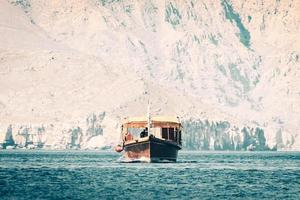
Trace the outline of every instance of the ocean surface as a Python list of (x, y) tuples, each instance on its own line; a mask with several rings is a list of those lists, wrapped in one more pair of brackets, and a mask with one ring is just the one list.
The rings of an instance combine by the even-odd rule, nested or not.
[(9, 150), (0, 150), (0, 199), (123, 199), (252, 199), (300, 199), (300, 152), (184, 152), (180, 152), (177, 163), (123, 163), (119, 161), (120, 154), (102, 151), (75, 151)]

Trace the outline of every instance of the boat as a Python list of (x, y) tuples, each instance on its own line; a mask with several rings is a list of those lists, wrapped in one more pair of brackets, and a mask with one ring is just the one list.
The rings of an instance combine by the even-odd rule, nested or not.
[(21, 126), (19, 129), (17, 135), (16, 133), (16, 137), (15, 142), (17, 143), (17, 147), (19, 148), (32, 149), (38, 149), (43, 148), (44, 144), (45, 137), (43, 126), (42, 128), (32, 129), (31, 127)]
[(136, 117), (126, 118), (123, 123), (121, 127), (121, 137), (122, 143), (114, 148), (118, 152), (124, 151), (124, 156), (125, 160), (132, 161), (159, 162), (167, 161), (176, 162), (178, 154), (178, 152), (182, 147), (182, 126), (178, 117), (165, 117), (159, 116), (153, 117), (147, 116), (149, 117)]
[(7, 149), (15, 149), (16, 145), (13, 137), (12, 130), (12, 125), (9, 125), (8, 129), (7, 127), (7, 132), (6, 132), (4, 140), (2, 144), (1, 145), (2, 147), (0, 148)]

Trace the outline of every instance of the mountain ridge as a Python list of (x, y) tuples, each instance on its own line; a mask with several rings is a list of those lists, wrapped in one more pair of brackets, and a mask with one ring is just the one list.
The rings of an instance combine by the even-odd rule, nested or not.
[[(201, 2), (191, 1), (150, 1), (146, 2), (126, 1), (55, 1), (47, 2), (35, 0), (11, 0), (1, 2), (2, 16), (0, 22), (1, 35), (7, 35), (0, 40), (1, 47), (0, 116), (3, 136), (9, 124), (60, 124), (84, 124), (84, 119), (92, 113), (106, 112), (108, 130), (102, 129), (108, 143), (114, 143), (118, 137), (117, 128), (123, 116), (145, 114), (148, 95), (150, 95), (154, 115), (180, 115), (184, 118), (207, 119), (213, 121), (228, 121), (241, 127), (248, 126), (257, 126), (263, 128), (268, 141), (272, 141), (279, 130), (289, 142), (294, 138), (294, 148), (299, 148), (298, 138), (300, 113), (299, 68), (300, 40), (296, 37), (299, 33), (300, 16), (296, 11), (300, 4), (292, 1), (278, 2), (262, 1), (258, 2), (236, 1)], [(12, 24), (18, 29), (11, 30), (6, 28)], [(58, 133), (69, 128), (57, 128)]]

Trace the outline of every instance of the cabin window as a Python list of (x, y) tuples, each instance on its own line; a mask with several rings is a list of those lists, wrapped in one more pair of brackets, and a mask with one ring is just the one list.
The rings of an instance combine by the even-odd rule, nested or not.
[(162, 138), (167, 140), (168, 138), (168, 128), (162, 128)]
[(167, 140), (171, 140), (177, 142), (177, 139), (174, 137), (176, 137), (175, 130), (174, 128), (162, 128), (162, 138)]
[(178, 133), (180, 134), (178, 135), (179, 137), (178, 136), (179, 142), (178, 142), (181, 146), (182, 144), (182, 133), (180, 129)]
[(168, 136), (169, 140), (170, 140), (174, 141), (174, 137), (175, 139), (174, 134), (174, 128), (169, 128), (169, 138)]
[(156, 128), (151, 128), (151, 134), (158, 138), (161, 138), (161, 128), (159, 127), (154, 127)]
[(148, 135), (148, 131), (147, 128), (130, 128), (132, 127), (128, 128), (128, 132), (127, 135), (131, 135), (127, 138), (133, 138), (130, 140), (134, 140), (145, 137)]

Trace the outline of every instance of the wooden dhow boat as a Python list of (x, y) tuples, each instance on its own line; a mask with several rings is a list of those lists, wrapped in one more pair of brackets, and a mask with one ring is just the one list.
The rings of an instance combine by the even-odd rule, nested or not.
[(182, 149), (182, 127), (180, 121), (178, 117), (160, 117), (162, 116), (153, 117), (147, 116), (149, 117), (140, 117), (126, 118), (121, 128), (121, 136), (122, 144), (118, 145), (115, 149), (118, 153), (124, 151), (124, 159), (133, 161), (137, 160), (149, 162), (158, 162), (169, 161), (176, 162), (178, 154), (178, 150)]

